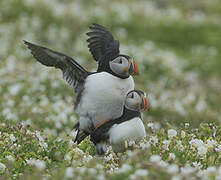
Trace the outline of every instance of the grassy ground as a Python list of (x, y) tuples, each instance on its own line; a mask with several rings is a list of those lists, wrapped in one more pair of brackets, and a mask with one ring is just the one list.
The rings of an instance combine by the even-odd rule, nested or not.
[[(2, 0), (0, 4), (0, 173), (3, 179), (37, 179), (41, 178), (50, 179), (74, 178), (79, 179), (171, 179), (176, 180), (189, 178), (191, 175), (193, 179), (218, 179), (221, 175), (221, 129), (220, 125), (221, 119), (220, 109), (221, 105), (221, 35), (221, 4), (219, 0), (178, 1), (178, 0), (137, 1), (121, 0), (123, 1), (91, 0), (72, 1), (28, 0)], [(78, 117), (73, 111), (74, 91), (62, 79), (61, 71), (44, 67), (35, 61), (23, 43), (23, 39), (41, 44), (74, 57), (81, 64), (89, 70), (95, 70), (97, 64), (92, 59), (87, 48), (86, 37), (85, 33), (93, 22), (106, 25), (121, 43), (121, 52), (133, 56), (141, 72), (139, 76), (135, 77), (136, 88), (144, 90), (148, 94), (151, 105), (151, 112), (142, 114), (148, 135), (146, 139), (139, 144), (134, 152), (128, 151), (116, 157), (111, 150), (103, 157), (96, 156), (94, 146), (88, 139), (78, 146), (72, 142), (75, 133), (71, 130)]]

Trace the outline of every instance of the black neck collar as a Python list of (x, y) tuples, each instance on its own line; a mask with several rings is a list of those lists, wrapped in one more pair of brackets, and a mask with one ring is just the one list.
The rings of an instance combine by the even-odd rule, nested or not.
[(109, 128), (113, 126), (115, 124), (119, 124), (132, 119), (136, 117), (140, 117), (141, 119), (141, 113), (140, 111), (136, 111), (130, 110), (125, 107), (124, 108), (122, 116), (116, 119), (111, 120), (106, 123), (100, 127), (99, 128), (105, 127), (103, 128), (109, 127)]
[(102, 141), (106, 141), (109, 137), (108, 132), (111, 127), (115, 124), (119, 124), (132, 119), (136, 117), (140, 117), (141, 119), (141, 113), (138, 111), (133, 111), (128, 109), (124, 107), (123, 114), (122, 116), (116, 119), (111, 120), (107, 122), (93, 131), (91, 134), (91, 141), (96, 144)]

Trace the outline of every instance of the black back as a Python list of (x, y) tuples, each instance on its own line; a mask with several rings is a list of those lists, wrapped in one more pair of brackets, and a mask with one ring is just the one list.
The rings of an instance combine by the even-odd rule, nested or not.
[(100, 142), (105, 141), (109, 138), (108, 133), (109, 129), (115, 124), (119, 124), (132, 119), (136, 117), (140, 117), (141, 119), (141, 112), (139, 111), (133, 111), (128, 109), (124, 107), (123, 115), (120, 117), (116, 119), (108, 121), (108, 122), (94, 130), (91, 134), (91, 141), (95, 144), (99, 143)]
[[(119, 47), (120, 45), (119, 41), (114, 39), (113, 35), (104, 27), (98, 24), (93, 24), (93, 25), (89, 27), (92, 31), (87, 33), (86, 34), (90, 37), (87, 39), (88, 45), (89, 51), (90, 51), (95, 61), (98, 61), (98, 67), (97, 72), (107, 72), (121, 78), (125, 78), (126, 77), (122, 77), (116, 74), (110, 69), (109, 62), (116, 58), (120, 55)], [(127, 58), (129, 58), (129, 56), (123, 55), (121, 55)]]
[(89, 49), (95, 61), (98, 61), (99, 63), (104, 59), (103, 56), (104, 56), (110, 53), (110, 54), (114, 54), (116, 57), (119, 53), (119, 45), (120, 47), (119, 41), (114, 39), (113, 35), (108, 31), (107, 32), (106, 28), (98, 24), (92, 24), (92, 26), (88, 27), (93, 31), (86, 33), (89, 37), (87, 40)]

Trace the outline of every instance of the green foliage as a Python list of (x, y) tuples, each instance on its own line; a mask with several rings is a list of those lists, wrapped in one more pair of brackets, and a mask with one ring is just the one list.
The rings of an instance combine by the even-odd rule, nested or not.
[[(221, 98), (220, 94), (221, 66), (221, 30), (220, 25), (221, 5), (219, 0), (197, 0), (193, 1), (161, 0), (152, 1), (148, 0), (133, 1), (125, 0), (102, 1), (88, 0), (76, 1), (68, 0), (62, 1), (41, 0), (37, 1), (31, 0), (1, 0), (0, 5), (0, 127), (0, 179), (117, 179), (216, 179), (221, 176), (221, 133), (220, 116)], [(62, 74), (57, 70), (44, 67), (35, 61), (21, 41), (26, 40), (43, 45), (72, 56), (89, 71), (96, 69), (97, 65), (88, 51), (85, 33), (93, 22), (102, 24), (108, 28), (120, 42), (121, 53), (128, 54), (134, 58), (139, 67), (140, 75), (134, 78), (136, 83), (136, 88), (144, 90), (149, 96), (152, 111), (144, 113), (143, 119), (147, 132), (147, 137), (135, 146), (135, 150), (116, 155), (110, 149), (105, 156), (100, 157), (96, 155), (96, 148), (88, 137), (79, 145), (73, 143), (75, 136), (73, 128), (78, 118), (73, 109), (75, 94), (72, 87), (68, 87), (62, 79)]]

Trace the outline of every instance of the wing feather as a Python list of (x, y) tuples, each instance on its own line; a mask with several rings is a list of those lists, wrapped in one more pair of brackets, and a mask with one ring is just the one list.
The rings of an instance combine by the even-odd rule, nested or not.
[(74, 87), (76, 92), (78, 92), (80, 87), (82, 87), (82, 85), (87, 77), (90, 73), (87, 71), (79, 64), (72, 58), (66, 55), (52, 50), (45, 47), (39, 46), (29, 42), (25, 41), (24, 42), (31, 51), (31, 53), (37, 61), (44, 65), (61, 69), (63, 73), (63, 77), (69, 85)]
[(110, 53), (113, 55), (111, 56), (116, 56), (120, 53), (119, 48), (120, 45), (118, 40), (115, 40), (113, 36), (110, 32), (106, 30), (106, 28), (98, 24), (94, 24), (88, 28), (93, 31), (86, 33), (89, 37), (87, 40), (89, 49), (93, 57), (96, 61), (101, 61), (103, 56), (104, 56), (108, 53)]

